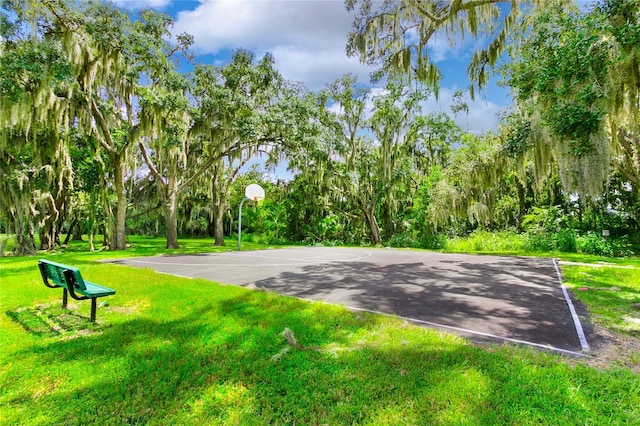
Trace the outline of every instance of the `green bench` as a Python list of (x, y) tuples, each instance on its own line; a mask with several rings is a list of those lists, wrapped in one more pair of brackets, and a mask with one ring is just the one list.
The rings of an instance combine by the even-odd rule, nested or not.
[(46, 260), (39, 260), (38, 265), (45, 285), (50, 288), (63, 288), (63, 297), (62, 306), (66, 309), (68, 294), (75, 300), (84, 300), (91, 299), (91, 322), (95, 322), (96, 314), (96, 299), (98, 298), (115, 294), (115, 290), (92, 283), (83, 279), (79, 269), (74, 267)]

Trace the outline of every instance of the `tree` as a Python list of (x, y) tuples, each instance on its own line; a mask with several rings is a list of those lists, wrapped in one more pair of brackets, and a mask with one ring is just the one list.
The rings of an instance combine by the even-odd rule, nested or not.
[(23, 35), (27, 19), (27, 11), (20, 2), (5, 2), (3, 8), (0, 42), (0, 166), (3, 173), (0, 209), (3, 213), (8, 213), (9, 222), (16, 234), (15, 252), (22, 254), (35, 252), (34, 233), (39, 228), (42, 249), (51, 249), (58, 239), (56, 226), (64, 219), (61, 211), (67, 201), (68, 192), (72, 185), (68, 130), (70, 107), (69, 92), (73, 86), (72, 68), (57, 43), (47, 38), (44, 28), (38, 27), (34, 34)]
[(320, 144), (312, 154), (312, 160), (303, 171), (314, 174), (317, 183), (324, 191), (328, 191), (333, 208), (339, 208), (343, 200), (356, 207), (362, 213), (369, 228), (371, 242), (378, 245), (381, 241), (381, 235), (375, 212), (379, 199), (373, 192), (372, 180), (374, 163), (372, 159), (373, 143), (363, 132), (366, 127), (367, 102), (370, 98), (370, 90), (364, 87), (357, 87), (355, 78), (347, 75), (332, 84), (318, 95), (318, 112), (320, 121), (326, 129), (325, 140), (319, 140)]
[(624, 0), (607, 0), (600, 3), (590, 11), (565, 12), (551, 7), (537, 18), (529, 36), (523, 44), (514, 48), (513, 56), (517, 59), (505, 69), (520, 109), (529, 121), (530, 130), (530, 143), (540, 153), (536, 156), (546, 162), (551, 157), (558, 162), (563, 185), (567, 191), (593, 197), (602, 196), (604, 183), (614, 170), (626, 178), (637, 194), (640, 184), (640, 70), (640, 3)]
[[(494, 66), (504, 51), (510, 34), (520, 25), (527, 26), (527, 22), (537, 9), (548, 7), (548, 1), (534, 0), (523, 5), (520, 0), (453, 0), (449, 1), (429, 0), (406, 0), (378, 2), (371, 0), (346, 0), (347, 10), (356, 11), (352, 32), (348, 36), (347, 54), (359, 56), (362, 62), (381, 66), (381, 72), (410, 74), (437, 90), (441, 72), (429, 58), (429, 42), (436, 37), (446, 37), (452, 45), (468, 36), (487, 40), (487, 48), (475, 50), (468, 69), (470, 80), (481, 87), (488, 82), (490, 68)], [(576, 2), (563, 0), (559, 2), (567, 8)], [(474, 91), (472, 84), (470, 90), (473, 98)]]
[(69, 97), (77, 101), (71, 121), (79, 131), (87, 133), (95, 138), (100, 148), (107, 156), (114, 190), (117, 198), (115, 220), (109, 220), (108, 230), (113, 226), (113, 241), (108, 241), (110, 249), (125, 250), (125, 223), (128, 204), (125, 185), (128, 159), (132, 142), (130, 134), (134, 124), (134, 107), (133, 96), (139, 79), (140, 52), (138, 31), (144, 32), (148, 29), (140, 25), (134, 26), (126, 14), (112, 6), (99, 3), (89, 2), (77, 9), (71, 9), (70, 3), (50, 0), (42, 3), (42, 14), (51, 21), (56, 30), (53, 34), (59, 40), (62, 49), (72, 67), (76, 84)]
[[(166, 225), (167, 248), (178, 248), (177, 204), (180, 193), (194, 183), (198, 177), (214, 162), (207, 157), (206, 146), (202, 146), (196, 138), (189, 134), (192, 117), (192, 110), (189, 97), (189, 82), (180, 72), (175, 69), (176, 65), (170, 60), (171, 51), (166, 45), (154, 55), (149, 52), (154, 59), (148, 78), (150, 83), (139, 88), (139, 123), (134, 128), (133, 136), (137, 142), (142, 156), (158, 189), (157, 193), (164, 210)], [(168, 37), (167, 23), (162, 23), (157, 27), (158, 37)]]
[[(374, 187), (373, 193), (374, 205), (378, 204), (381, 211), (385, 239), (389, 239), (395, 231), (395, 218), (402, 201), (406, 203), (407, 199), (400, 200), (398, 196), (402, 189), (409, 186), (418, 156), (411, 155), (418, 152), (420, 145), (433, 147), (436, 143), (424, 136), (430, 133), (426, 123), (432, 124), (427, 118), (419, 115), (421, 111), (420, 102), (425, 100), (430, 94), (421, 86), (412, 87), (407, 80), (392, 80), (387, 84), (383, 93), (373, 97), (373, 114), (367, 121), (367, 127), (375, 137), (376, 144), (374, 150), (374, 166), (373, 174), (370, 178)], [(435, 148), (426, 155), (434, 154)]]
[(138, 138), (142, 155), (156, 183), (164, 207), (167, 227), (167, 248), (177, 248), (177, 205), (180, 194), (196, 183), (204, 184), (201, 177), (212, 168), (211, 178), (215, 187), (213, 195), (216, 244), (223, 244), (222, 225), (222, 214), (228, 206), (229, 177), (232, 181), (238, 170), (225, 176), (225, 165), (246, 163), (260, 148), (277, 142), (282, 138), (272, 132), (272, 111), (281, 89), (282, 79), (275, 68), (272, 56), (266, 55), (257, 63), (253, 54), (245, 50), (237, 50), (233, 55), (230, 63), (222, 66), (197, 65), (192, 75), (188, 79), (176, 71), (167, 71), (168, 63), (150, 86), (143, 88), (145, 92), (141, 99), (140, 130), (143, 135), (154, 135)]
[(428, 121), (416, 119), (420, 112), (420, 103), (429, 93), (420, 88), (412, 88), (408, 81), (396, 80), (390, 81), (382, 92), (374, 95), (369, 88), (359, 86), (354, 76), (346, 75), (329, 86), (317, 96), (317, 120), (323, 133), (315, 139), (315, 143), (290, 156), (290, 164), (306, 175), (306, 180), (316, 186), (321, 196), (326, 196), (332, 210), (347, 216), (360, 215), (368, 227), (371, 243), (380, 244), (383, 238), (389, 238), (394, 231), (399, 206), (407, 203), (405, 196), (400, 200), (398, 196), (408, 185), (415, 168), (415, 159), (424, 129), (420, 127)]
[[(95, 138), (100, 150), (106, 154), (112, 186), (117, 198), (115, 220), (109, 220), (113, 223), (115, 238), (110, 243), (111, 249), (124, 249), (127, 200), (125, 181), (132, 139), (131, 133), (135, 127), (134, 95), (140, 83), (141, 72), (148, 71), (149, 52), (159, 50), (164, 43), (158, 28), (169, 21), (155, 18), (152, 12), (144, 15), (149, 19), (134, 24), (127, 15), (114, 7), (100, 2), (75, 3), (62, 0), (46, 0), (38, 2), (7, 2), (8, 8), (3, 27), (8, 29), (3, 36), (3, 57), (22, 67), (22, 72), (16, 73), (3, 84), (11, 93), (0, 100), (5, 133), (14, 136), (33, 137), (40, 130), (56, 133), (59, 141), (64, 142), (67, 133), (72, 131)], [(20, 58), (27, 59), (32, 56), (26, 68)], [(59, 143), (53, 152), (62, 152)], [(105, 206), (105, 213), (111, 212), (111, 206)]]

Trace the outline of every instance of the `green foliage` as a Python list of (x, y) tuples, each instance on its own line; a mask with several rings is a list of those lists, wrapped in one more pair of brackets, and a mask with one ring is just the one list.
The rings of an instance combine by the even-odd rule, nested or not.
[[(510, 1), (508, 7), (502, 9), (492, 1), (463, 1), (447, 2), (428, 0), (422, 2), (380, 3), (370, 0), (347, 0), (347, 9), (355, 11), (353, 29), (348, 38), (347, 51), (348, 55), (357, 55), (364, 63), (380, 65), (381, 69), (377, 74), (410, 74), (437, 90), (441, 76), (438, 66), (430, 59), (428, 46), (434, 35), (442, 35), (452, 45), (469, 37), (483, 39), (484, 43), (475, 50), (468, 67), (469, 78), (474, 83), (469, 87), (473, 98), (475, 85), (481, 88), (488, 83), (489, 69), (494, 66), (507, 46), (508, 34), (517, 32), (519, 25), (539, 9), (547, 6), (547, 2), (535, 1), (525, 7), (518, 1)], [(572, 3), (564, 0), (563, 5)]]
[[(553, 235), (553, 243), (555, 249), (561, 252), (569, 253), (573, 253), (577, 251), (577, 239), (575, 231), (568, 229), (561, 229)], [(587, 253), (590, 254), (596, 254), (594, 253)]]
[[(602, 194), (602, 185), (614, 170), (623, 171), (633, 185), (640, 183), (640, 169), (624, 158), (637, 158), (638, 146), (638, 101), (640, 94), (638, 59), (640, 55), (640, 49), (630, 41), (638, 38), (640, 9), (637, 2), (622, 0), (600, 1), (592, 8), (585, 10), (567, 10), (558, 3), (549, 4), (536, 18), (525, 40), (513, 46), (512, 55), (516, 60), (506, 66), (509, 84), (513, 89), (519, 106), (531, 121), (534, 130), (529, 141), (540, 152), (545, 146), (550, 149), (557, 160), (565, 190), (595, 197)], [(535, 161), (543, 162), (548, 159), (538, 156)], [(611, 156), (619, 151), (625, 154)]]
[(609, 257), (617, 257), (634, 255), (630, 244), (625, 236), (616, 239), (608, 238), (594, 232), (588, 232), (583, 235), (576, 237), (576, 247), (578, 252)]
[(562, 224), (563, 216), (560, 210), (559, 206), (539, 207), (534, 206), (531, 212), (523, 217), (523, 228), (528, 231), (535, 233), (540, 231), (548, 233), (557, 231)]
[(421, 247), (437, 249), (441, 248), (447, 251), (457, 252), (516, 254), (520, 253), (552, 255), (562, 256), (573, 253), (608, 257), (612, 258), (634, 256), (633, 248), (625, 237), (615, 239), (602, 237), (592, 232), (581, 234), (571, 229), (561, 229), (554, 232), (544, 232), (540, 231), (523, 233), (517, 233), (513, 231), (492, 232), (479, 230), (475, 230), (466, 236), (460, 237), (447, 238), (441, 235), (436, 236), (446, 241), (442, 247)]
[(433, 234), (420, 237), (415, 233), (411, 233), (408, 231), (403, 232), (405, 233), (396, 234), (385, 243), (388, 246), (402, 248), (419, 248), (433, 250), (444, 250), (448, 248), (448, 239), (446, 235), (440, 234)]
[(416, 236), (406, 232), (394, 234), (389, 240), (385, 242), (385, 245), (392, 247), (403, 248), (418, 248), (422, 247)]
[(48, 87), (55, 93), (64, 94), (69, 86), (73, 81), (71, 66), (67, 61), (57, 44), (49, 40), (45, 40), (38, 44), (19, 41), (13, 46), (0, 54), (0, 97), (8, 97), (10, 101), (16, 103), (27, 93), (34, 91), (43, 86)]
[[(514, 41), (513, 63), (506, 68), (518, 105), (501, 117), (499, 132), (482, 135), (463, 134), (447, 114), (422, 112), (429, 89), (394, 74), (382, 91), (372, 91), (347, 75), (316, 94), (282, 79), (270, 54), (260, 58), (248, 50), (235, 51), (228, 62), (214, 66), (195, 64), (191, 74), (175, 68), (179, 56), (190, 58), (191, 35), (170, 36), (171, 17), (148, 10), (134, 16), (103, 2), (31, 1), (4, 0), (2, 4), (0, 63), (0, 173), (0, 220), (21, 252), (35, 252), (38, 233), (44, 249), (58, 245), (60, 233), (79, 221), (90, 234), (101, 232), (110, 248), (125, 248), (125, 230), (155, 235), (166, 229), (173, 246), (179, 235), (215, 235), (217, 245), (235, 230), (243, 186), (250, 179), (264, 180), (261, 174), (241, 172), (243, 165), (259, 152), (268, 153), (269, 168), (286, 158), (295, 180), (267, 187), (268, 197), (259, 208), (247, 208), (244, 229), (254, 241), (360, 244), (442, 248), (451, 237), (478, 230), (518, 230), (531, 250), (589, 251), (607, 254), (628, 252), (640, 241), (637, 115), (639, 12), (637, 1), (606, 0), (584, 10), (536, 1), (525, 9), (514, 1), (506, 14), (494, 15), (499, 9), (491, 2), (424, 2), (424, 10), (415, 5), (386, 5), (388, 16), (367, 0), (347, 2), (358, 11), (353, 49), (368, 46), (374, 51), (359, 51), (367, 57), (389, 58), (393, 67), (436, 78), (433, 67), (400, 36), (408, 29), (402, 23), (416, 22), (416, 37), (423, 42), (431, 37), (428, 28), (478, 36), (498, 21), (505, 26), (489, 33), (494, 42), (472, 60), (472, 72), (481, 81), (487, 65), (494, 62), (507, 41)], [(588, 185), (590, 197), (578, 197), (566, 190), (571, 182)], [(467, 110), (462, 91), (454, 94), (454, 114)], [(610, 229), (616, 247), (596, 239), (602, 229)], [(379, 44), (384, 33), (394, 28), (387, 46)], [(506, 39), (507, 27), (523, 30)], [(599, 185), (610, 174), (606, 187)]]
[(529, 139), (531, 135), (531, 122), (523, 117), (515, 115), (508, 115), (502, 119), (501, 125), (502, 135), (504, 139), (504, 145), (503, 150), (510, 155), (517, 158), (527, 152), (530, 148)]
[(555, 244), (554, 243), (553, 234), (536, 232), (537, 233), (531, 233), (525, 234), (526, 240), (525, 244), (523, 247), (524, 250), (531, 252), (553, 252)]
[[(347, 241), (360, 240), (360, 231), (363, 223), (369, 231), (369, 239), (372, 244), (379, 244), (402, 230), (404, 221), (409, 219), (413, 192), (412, 184), (416, 176), (435, 165), (446, 161), (450, 146), (459, 134), (459, 130), (447, 116), (434, 114), (422, 116), (420, 103), (429, 96), (429, 91), (405, 79), (390, 79), (382, 92), (374, 93), (359, 84), (353, 76), (345, 75), (315, 96), (316, 106), (315, 114), (322, 130), (318, 136), (306, 146), (297, 146), (287, 152), (290, 167), (301, 173), (295, 179), (314, 188), (321, 208), (325, 210), (317, 220), (322, 220), (330, 214), (343, 214), (345, 225), (351, 235), (338, 237)], [(372, 110), (366, 110), (371, 103)], [(309, 224), (312, 229), (317, 224)]]

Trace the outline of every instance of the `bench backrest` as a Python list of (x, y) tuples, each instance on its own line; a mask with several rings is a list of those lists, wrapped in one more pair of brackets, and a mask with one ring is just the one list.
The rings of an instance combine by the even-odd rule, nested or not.
[(56, 284), (56, 285), (68, 288), (67, 281), (64, 274), (64, 271), (70, 271), (75, 279), (73, 285), (80, 290), (85, 290), (86, 288), (84, 281), (78, 268), (46, 260), (39, 260), (39, 263), (43, 265), (47, 278)]

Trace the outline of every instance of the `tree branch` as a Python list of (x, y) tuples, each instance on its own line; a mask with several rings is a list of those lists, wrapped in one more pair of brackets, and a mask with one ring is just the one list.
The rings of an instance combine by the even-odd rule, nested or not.
[(98, 141), (103, 148), (112, 156), (117, 156), (118, 154), (112, 139), (109, 127), (103, 115), (100, 111), (95, 102), (95, 101), (91, 95), (89, 98), (89, 103), (92, 115), (100, 128), (101, 133), (103, 137), (98, 137)]
[(149, 168), (152, 174), (156, 181), (160, 186), (166, 190), (167, 185), (165, 183), (161, 175), (150, 158), (147, 152), (147, 149), (142, 139), (138, 143), (141, 153), (145, 162)]

